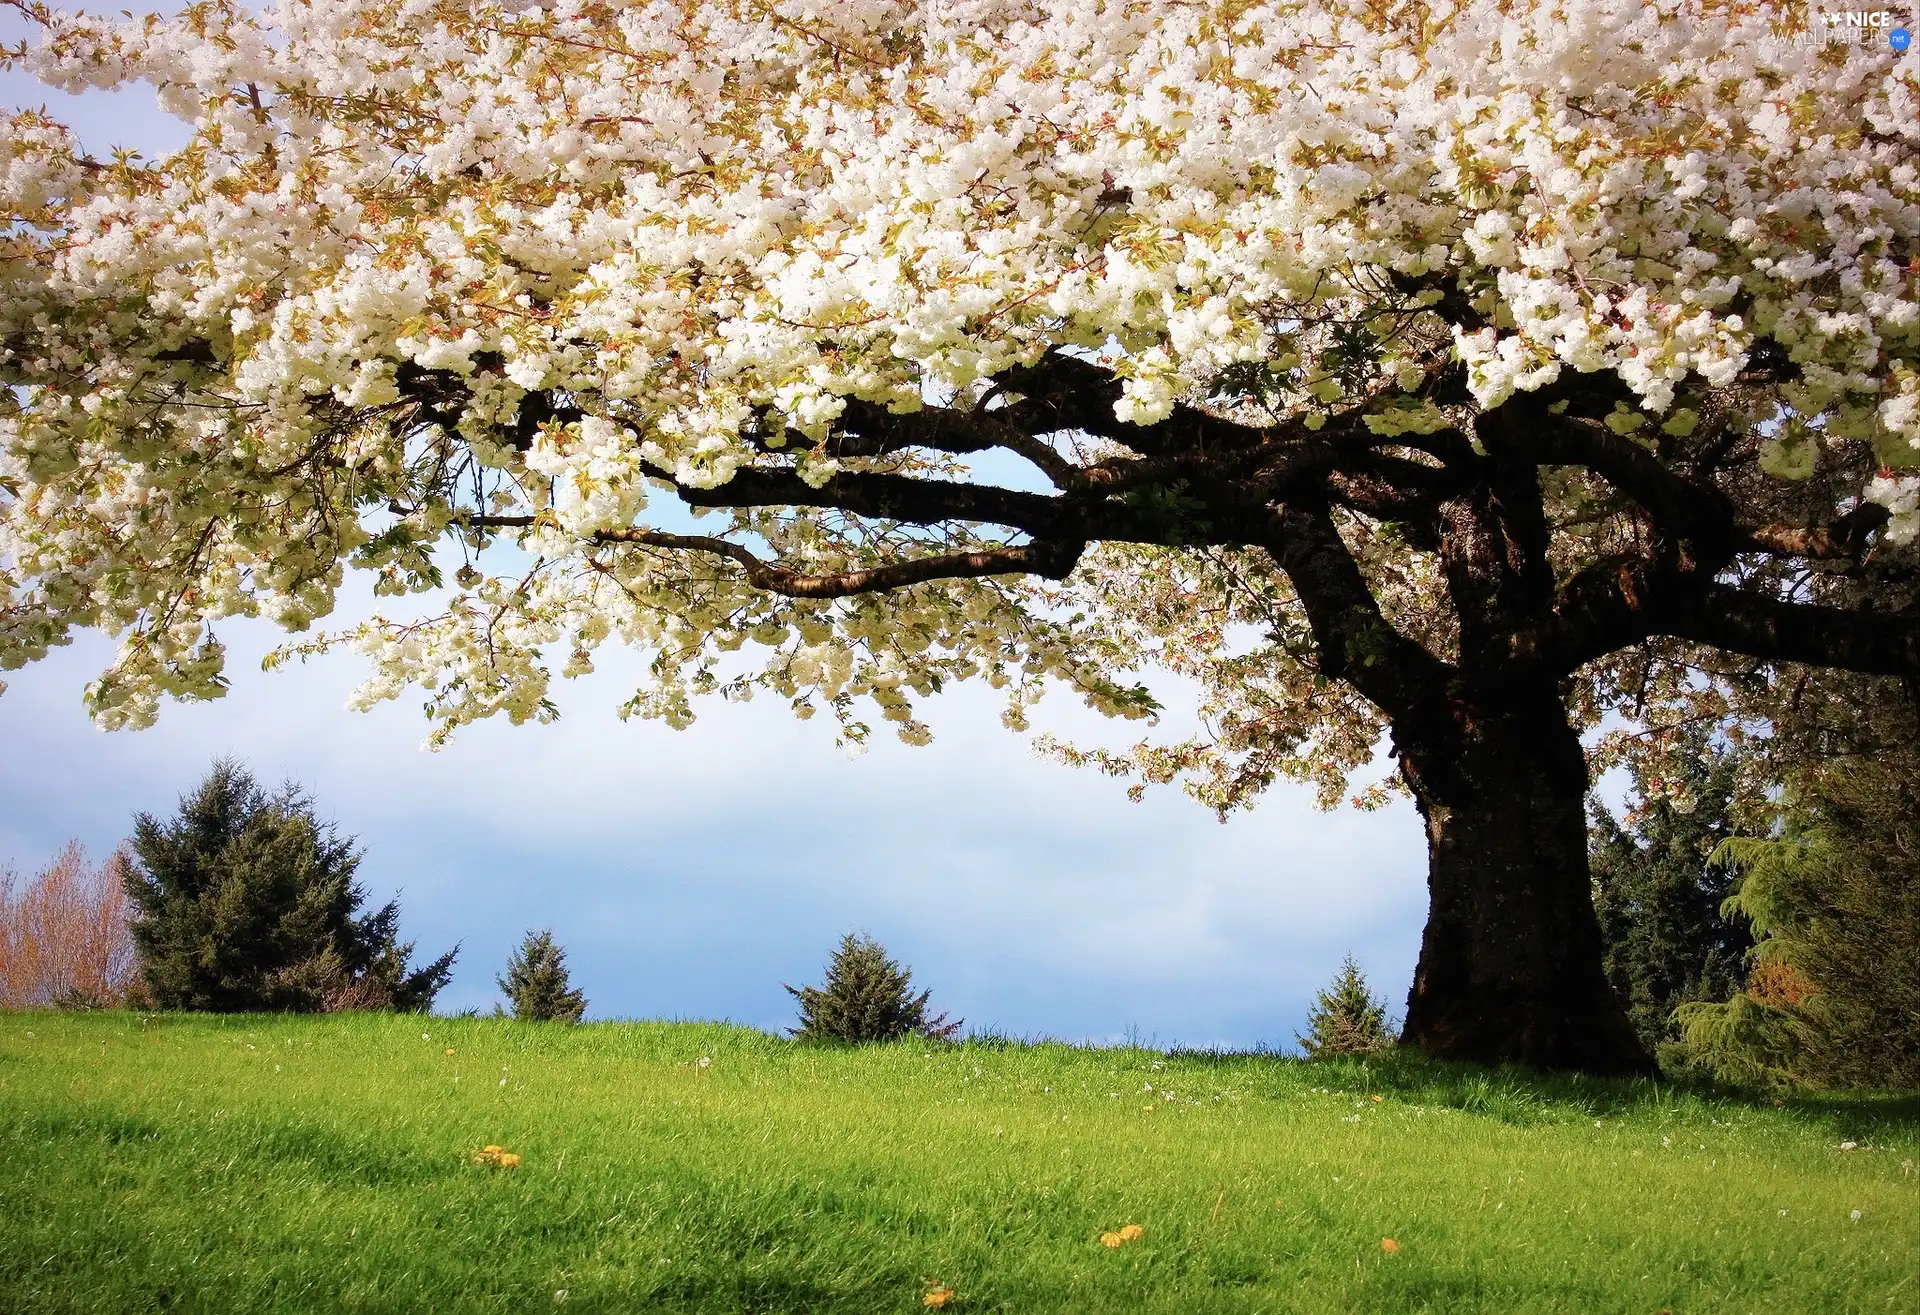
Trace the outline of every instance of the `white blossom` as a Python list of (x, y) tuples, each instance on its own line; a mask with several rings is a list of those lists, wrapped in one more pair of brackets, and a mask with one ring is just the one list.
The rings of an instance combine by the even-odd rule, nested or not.
[[(227, 2), (123, 21), (51, 12), (17, 64), (54, 88), (80, 92), (144, 84), (193, 130), (190, 147), (156, 163), (83, 159), (71, 133), (36, 110), (10, 112), (0, 155), (0, 667), (20, 666), (89, 626), (119, 637), (119, 653), (86, 696), (103, 726), (146, 724), (164, 698), (213, 698), (224, 685), (220, 620), (257, 614), (297, 632), (330, 614), (346, 568), (369, 570), (384, 597), (431, 591), (489, 517), (529, 554), (519, 573), (462, 557), (441, 613), (353, 630), (372, 667), (356, 707), (425, 687), (438, 737), (480, 716), (551, 717), (549, 652), (580, 674), (609, 639), (653, 651), (653, 679), (626, 711), (685, 725), (695, 696), (726, 686), (718, 656), (754, 644), (766, 657), (750, 685), (789, 698), (799, 716), (865, 699), (907, 739), (925, 738), (910, 698), (972, 676), (1008, 691), (1015, 726), (1045, 679), (1066, 680), (1102, 710), (1143, 716), (1149, 703), (1109, 678), (1123, 641), (1036, 587), (988, 577), (828, 602), (753, 589), (732, 559), (679, 549), (647, 518), (659, 487), (711, 493), (783, 459), (816, 491), (846, 472), (958, 476), (941, 453), (839, 456), (818, 447), (856, 403), (903, 415), (932, 400), (983, 399), (987, 381), (1056, 350), (1104, 354), (1123, 381), (1116, 417), (1154, 426), (1237, 365), (1284, 362), (1285, 384), (1261, 403), (1319, 432), (1353, 389), (1309, 326), (1404, 318), (1400, 333), (1453, 348), (1483, 412), (1573, 376), (1611, 376), (1633, 393), (1614, 427), (1641, 442), (1694, 432), (1699, 390), (1733, 385), (1762, 335), (1786, 349), (1797, 371), (1779, 399), (1802, 425), (1767, 441), (1758, 464), (1783, 480), (1810, 474), (1825, 442), (1872, 443), (1882, 470), (1847, 491), (1889, 510), (1889, 545), (1920, 533), (1920, 291), (1915, 62), (1795, 41), (1783, 6), (1631, 1), (1415, 3), (1388, 22), (1369, 0), (845, 0), (826, 7), (779, 0), (500, 0), (429, 11), (404, 0), (281, 0), (258, 11)], [(705, 528), (800, 573), (857, 570), (922, 548), (879, 519), (746, 503)], [(1451, 422), (1412, 356), (1386, 343), (1364, 422), (1377, 436), (1426, 435)], [(1359, 702), (1325, 713), (1342, 762), (1378, 720)], [(1004, 546), (969, 523), (939, 529), (943, 550)], [(1432, 585), (1432, 562), (1409, 555), (1395, 565), (1410, 591)], [(1080, 584), (1119, 576), (1119, 552), (1084, 565)]]

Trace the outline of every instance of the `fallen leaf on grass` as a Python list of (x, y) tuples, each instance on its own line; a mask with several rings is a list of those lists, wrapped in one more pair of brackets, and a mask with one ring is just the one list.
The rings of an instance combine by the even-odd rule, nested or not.
[(490, 1144), (473, 1156), (472, 1160), (474, 1164), (500, 1168), (515, 1168), (522, 1162), (519, 1154), (505, 1151), (501, 1146)]
[(923, 1298), (923, 1306), (930, 1308), (938, 1308), (946, 1306), (952, 1299), (955, 1294), (951, 1288), (942, 1283), (934, 1283)]
[(1384, 1253), (1391, 1255), (1399, 1253), (1401, 1249), (1400, 1245), (1394, 1238), (1382, 1238), (1381, 1248)]
[(455, 1048), (451, 1047), (446, 1047), (444, 1053), (448, 1056), (452, 1056), (456, 1053)]

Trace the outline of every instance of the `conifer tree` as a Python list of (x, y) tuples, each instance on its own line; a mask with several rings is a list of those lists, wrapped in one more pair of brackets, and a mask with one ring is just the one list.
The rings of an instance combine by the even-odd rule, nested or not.
[(352, 840), (316, 818), (312, 801), (291, 784), (272, 794), (263, 791), (241, 764), (222, 758), (169, 821), (138, 814), (126, 887), (133, 914), (131, 929), (144, 988), (158, 1008), (212, 1011), (382, 1009), (424, 1013), (449, 978), (457, 948), (418, 970), (408, 968), (413, 945), (398, 943), (398, 901), (361, 915), (365, 892), (353, 879), (362, 856)]
[(931, 991), (911, 992), (911, 971), (899, 965), (870, 937), (848, 933), (828, 964), (824, 987), (784, 987), (800, 1002), (801, 1026), (790, 1030), (795, 1037), (808, 1041), (854, 1043), (895, 1040), (914, 1034), (945, 1040), (957, 1036), (963, 1020), (948, 1021), (944, 1014), (928, 1019), (926, 1010)]
[(1915, 808), (1915, 782), (1920, 776), (1920, 710), (1897, 683), (1847, 679), (1813, 692), (1822, 705), (1784, 732), (1805, 742), (1790, 745), (1780, 829), (1770, 839), (1729, 839), (1716, 854), (1738, 881), (1725, 912), (1749, 922), (1759, 940), (1747, 989), (1726, 1003), (1683, 1006), (1684, 1059), (1724, 1079), (1746, 1084), (1920, 1090), (1920, 811)]
[(523, 1021), (558, 1021), (574, 1025), (580, 1022), (587, 1004), (584, 994), (571, 987), (563, 949), (555, 943), (550, 929), (528, 933), (510, 959), (506, 974), (495, 979), (510, 1002), (512, 1018)]
[(1382, 1053), (1394, 1044), (1384, 1004), (1372, 996), (1357, 962), (1348, 954), (1332, 984), (1319, 992), (1307, 1019), (1307, 1032), (1296, 1037), (1311, 1060)]
[(1742, 755), (1730, 746), (1713, 744), (1711, 726), (1681, 732), (1686, 748), (1662, 773), (1634, 763), (1632, 805), (1623, 824), (1596, 801), (1591, 806), (1590, 849), (1596, 913), (1601, 928), (1606, 972), (1648, 1050), (1654, 1054), (1677, 1038), (1674, 1011), (1686, 1003), (1727, 1001), (1746, 981), (1746, 953), (1754, 941), (1743, 920), (1721, 911), (1738, 878), (1735, 870), (1710, 860), (1717, 846), (1735, 834), (1734, 795)]

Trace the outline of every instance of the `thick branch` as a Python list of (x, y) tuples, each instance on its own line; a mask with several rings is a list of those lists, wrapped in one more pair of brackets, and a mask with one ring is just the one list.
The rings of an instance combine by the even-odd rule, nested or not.
[(874, 403), (848, 398), (839, 426), (825, 444), (826, 454), (836, 457), (876, 456), (915, 447), (961, 455), (1003, 447), (1027, 459), (1061, 489), (1076, 487), (1082, 482), (1081, 468), (1037, 438), (998, 417), (998, 413), (930, 407), (900, 414)]
[(1662, 568), (1640, 559), (1620, 559), (1587, 567), (1564, 586), (1552, 620), (1538, 631), (1519, 638), (1522, 644), (1538, 644), (1538, 653), (1554, 671), (1568, 672), (1631, 643), (1662, 634), (1769, 661), (1794, 662), (1871, 674), (1920, 676), (1920, 617), (1789, 602), (1693, 573)]
[(1634, 500), (1646, 512), (1658, 532), (1675, 541), (1691, 544), (1697, 564), (1716, 571), (1730, 559), (1737, 545), (1733, 509), (1725, 495), (1711, 485), (1695, 483), (1669, 468), (1655, 453), (1593, 421), (1568, 417), (1543, 417), (1537, 435), (1530, 436), (1540, 464), (1576, 465), (1594, 471)]
[(1118, 420), (1113, 409), (1122, 394), (1122, 381), (1105, 367), (1063, 353), (1051, 352), (1036, 365), (1016, 367), (997, 376), (996, 382), (1006, 390), (1021, 394), (1021, 400), (993, 413), (1033, 435), (1076, 430), (1098, 435), (1150, 456), (1186, 451), (1221, 451), (1257, 447), (1270, 438), (1266, 430), (1224, 420), (1190, 406), (1178, 405), (1167, 419), (1148, 427)]
[[(634, 529), (609, 529), (594, 532), (592, 542), (701, 552), (723, 557), (739, 565), (749, 584), (758, 589), (795, 598), (826, 599), (890, 590), (935, 580), (1029, 573), (1060, 580), (1070, 573), (1084, 550), (1084, 543), (1038, 542), (1026, 545), (935, 555), (881, 566), (823, 575), (804, 574), (764, 561), (742, 545), (716, 537)], [(467, 523), (482, 528), (523, 528), (534, 524), (533, 516), (486, 516), (469, 518)]]
[(1438, 704), (1446, 686), (1447, 665), (1417, 642), (1406, 637), (1385, 618), (1356, 561), (1325, 509), (1282, 508), (1273, 513), (1270, 533), (1262, 545), (1288, 577), (1305, 610), (1314, 635), (1319, 671), (1329, 679), (1346, 679), (1392, 718), (1409, 718)]
[(1668, 572), (1639, 557), (1620, 556), (1589, 564), (1559, 588), (1553, 610), (1543, 622), (1512, 636), (1513, 657), (1538, 659), (1549, 671), (1563, 675), (1620, 648), (1646, 638), (1657, 631), (1659, 620), (1675, 607), (1675, 595), (1686, 587)]
[(1824, 560), (1857, 561), (1864, 552), (1871, 535), (1889, 521), (1890, 513), (1880, 504), (1865, 503), (1824, 526), (1763, 525), (1743, 529), (1741, 548), (1777, 556)]
[[(830, 508), (858, 515), (920, 525), (962, 522), (993, 524), (1022, 532), (1035, 539), (1074, 544), (1101, 540), (1165, 545), (1194, 544), (1195, 520), (1172, 523), (1149, 503), (1139, 504), (1109, 496), (1129, 486), (1124, 483), (1089, 485), (1055, 497), (997, 487), (885, 473), (839, 472), (815, 489), (795, 471), (754, 467), (737, 470), (727, 482), (710, 488), (692, 487), (673, 481), (670, 470), (649, 465), (647, 474), (671, 483), (677, 495), (690, 506), (724, 508), (771, 506)], [(1220, 517), (1205, 541), (1238, 546), (1252, 539), (1216, 506), (1208, 510)], [(1166, 474), (1169, 482), (1181, 476), (1177, 466)]]
[(958, 521), (995, 524), (1022, 531), (1037, 539), (1073, 540), (1094, 537), (1070, 532), (1078, 518), (1064, 499), (994, 487), (882, 473), (840, 472), (815, 489), (794, 471), (751, 468), (737, 470), (727, 482), (710, 488), (689, 487), (673, 480), (672, 472), (660, 467), (648, 467), (649, 474), (673, 484), (678, 497), (691, 506), (723, 508), (777, 506), (832, 508), (856, 514), (924, 525)]
[(1782, 602), (1728, 585), (1711, 584), (1700, 590), (1697, 605), (1680, 610), (1658, 627), (1662, 633), (1761, 659), (1835, 668), (1867, 674), (1920, 677), (1920, 616), (1847, 610), (1828, 606)]

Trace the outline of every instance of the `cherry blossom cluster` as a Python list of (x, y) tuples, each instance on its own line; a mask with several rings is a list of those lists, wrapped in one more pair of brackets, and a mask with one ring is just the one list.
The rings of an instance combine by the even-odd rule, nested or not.
[[(1632, 394), (1609, 422), (1622, 434), (1690, 433), (1707, 391), (1735, 381), (1764, 337), (1791, 357), (1761, 465), (1770, 479), (1806, 477), (1830, 448), (1870, 446), (1877, 472), (1848, 496), (1886, 506), (1894, 545), (1920, 531), (1920, 99), (1911, 58), (1800, 41), (1799, 6), (1710, 0), (807, 0), (282, 0), (261, 10), (205, 0), (171, 18), (99, 19), (11, 0), (37, 33), (6, 61), (68, 92), (145, 83), (194, 136), (165, 160), (94, 159), (38, 112), (11, 112), (0, 150), (0, 667), (33, 660), (83, 626), (120, 636), (119, 657), (88, 693), (103, 725), (145, 724), (163, 697), (212, 697), (223, 685), (219, 619), (259, 614), (298, 632), (331, 612), (348, 567), (373, 571), (381, 594), (447, 593), (439, 613), (371, 622), (348, 635), (374, 665), (362, 704), (426, 686), (439, 736), (480, 716), (550, 716), (551, 654), (576, 675), (610, 637), (654, 653), (653, 681), (630, 709), (684, 723), (696, 693), (771, 691), (862, 732), (853, 699), (922, 739), (910, 698), (975, 675), (1009, 689), (1012, 725), (1046, 679), (1064, 679), (1108, 712), (1142, 714), (1152, 703), (1109, 674), (1154, 649), (1152, 614), (1191, 641), (1215, 621), (1145, 605), (1197, 564), (1096, 554), (1064, 591), (996, 576), (827, 600), (757, 589), (726, 557), (668, 541), (689, 527), (811, 574), (1007, 544), (990, 525), (908, 526), (816, 509), (748, 506), (691, 521), (673, 495), (724, 490), (747, 470), (789, 468), (819, 489), (841, 469), (966, 480), (966, 463), (917, 450), (835, 458), (825, 442), (852, 403), (903, 413), (983, 397), (997, 376), (1063, 348), (1104, 357), (1124, 380), (1117, 418), (1150, 426), (1250, 362), (1284, 370), (1269, 408), (1317, 424), (1361, 398), (1376, 434), (1428, 433), (1453, 419), (1421, 391), (1436, 355), (1463, 362), (1481, 412), (1575, 373), (1615, 375)], [(1357, 766), (1379, 723), (1361, 699), (1328, 695), (1300, 668), (1267, 691), (1326, 727), (1267, 741), (1257, 776)], [(1365, 548), (1377, 579), (1417, 600), (1433, 569), (1384, 539)], [(1383, 325), (1367, 379), (1336, 367), (1325, 324)]]

